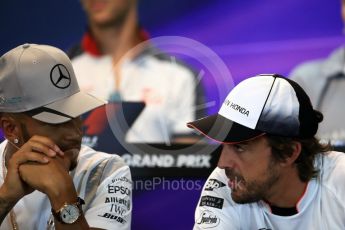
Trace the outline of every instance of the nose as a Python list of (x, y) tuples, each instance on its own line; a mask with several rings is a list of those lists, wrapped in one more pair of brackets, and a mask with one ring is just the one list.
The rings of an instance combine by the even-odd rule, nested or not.
[(235, 164), (235, 154), (232, 149), (231, 147), (233, 146), (229, 145), (225, 145), (224, 143), (221, 153), (218, 163), (218, 165), (217, 166), (222, 169), (229, 168), (233, 168)]

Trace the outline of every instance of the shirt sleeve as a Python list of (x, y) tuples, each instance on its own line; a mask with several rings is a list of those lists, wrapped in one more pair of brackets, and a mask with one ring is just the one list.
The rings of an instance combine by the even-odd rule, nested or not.
[(238, 212), (236, 209), (237, 204), (232, 201), (230, 193), (230, 189), (227, 184), (227, 179), (223, 170), (219, 168), (216, 168), (209, 177), (204, 186), (195, 213), (195, 219), (194, 230), (211, 229), (213, 228), (219, 230), (236, 230), (240, 229), (240, 224)]
[(98, 187), (95, 197), (90, 206), (85, 213), (85, 217), (90, 227), (105, 229), (130, 230), (131, 226), (132, 200), (132, 183), (130, 170), (128, 166), (122, 166), (105, 178)]

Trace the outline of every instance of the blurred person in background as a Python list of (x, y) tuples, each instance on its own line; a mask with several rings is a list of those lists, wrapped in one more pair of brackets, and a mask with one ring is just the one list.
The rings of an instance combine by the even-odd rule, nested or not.
[[(327, 141), (331, 141), (332, 144), (337, 145), (345, 146), (345, 107), (343, 106), (345, 97), (345, 47), (339, 47), (330, 54), (330, 56), (325, 59), (313, 60), (301, 64), (291, 71), (290, 78), (299, 83), (303, 87), (310, 97), (311, 100), (314, 107), (323, 113), (324, 117), (324, 121), (321, 123), (317, 134), (320, 139)], [(345, 1), (341, 0), (341, 14), (344, 23), (345, 21)]]
[(190, 138), (191, 133), (185, 126), (186, 122), (205, 115), (204, 100), (204, 95), (202, 86), (191, 69), (179, 62), (174, 61), (168, 56), (147, 42), (145, 46), (131, 50), (134, 47), (148, 40), (149, 36), (143, 28), (138, 24), (136, 0), (80, 0), (88, 20), (88, 27), (80, 43), (70, 49), (69, 53), (82, 91), (85, 91), (109, 101), (145, 101), (146, 107), (135, 122), (126, 135), (126, 142), (148, 142), (152, 143), (178, 141), (195, 141), (194, 137)]

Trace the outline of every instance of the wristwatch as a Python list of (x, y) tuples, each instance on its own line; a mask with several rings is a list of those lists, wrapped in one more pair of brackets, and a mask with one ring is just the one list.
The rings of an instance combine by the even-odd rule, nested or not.
[(72, 204), (65, 203), (58, 211), (56, 211), (52, 209), (52, 213), (55, 218), (60, 222), (66, 224), (72, 224), (78, 220), (82, 213), (82, 205), (85, 204), (84, 200), (79, 197), (77, 197), (77, 202)]

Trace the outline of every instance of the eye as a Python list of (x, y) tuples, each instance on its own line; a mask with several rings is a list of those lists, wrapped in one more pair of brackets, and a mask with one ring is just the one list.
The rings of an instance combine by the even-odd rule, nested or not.
[(241, 153), (239, 152), (244, 152), (245, 150), (243, 146), (238, 144), (235, 144), (234, 147), (235, 151)]

